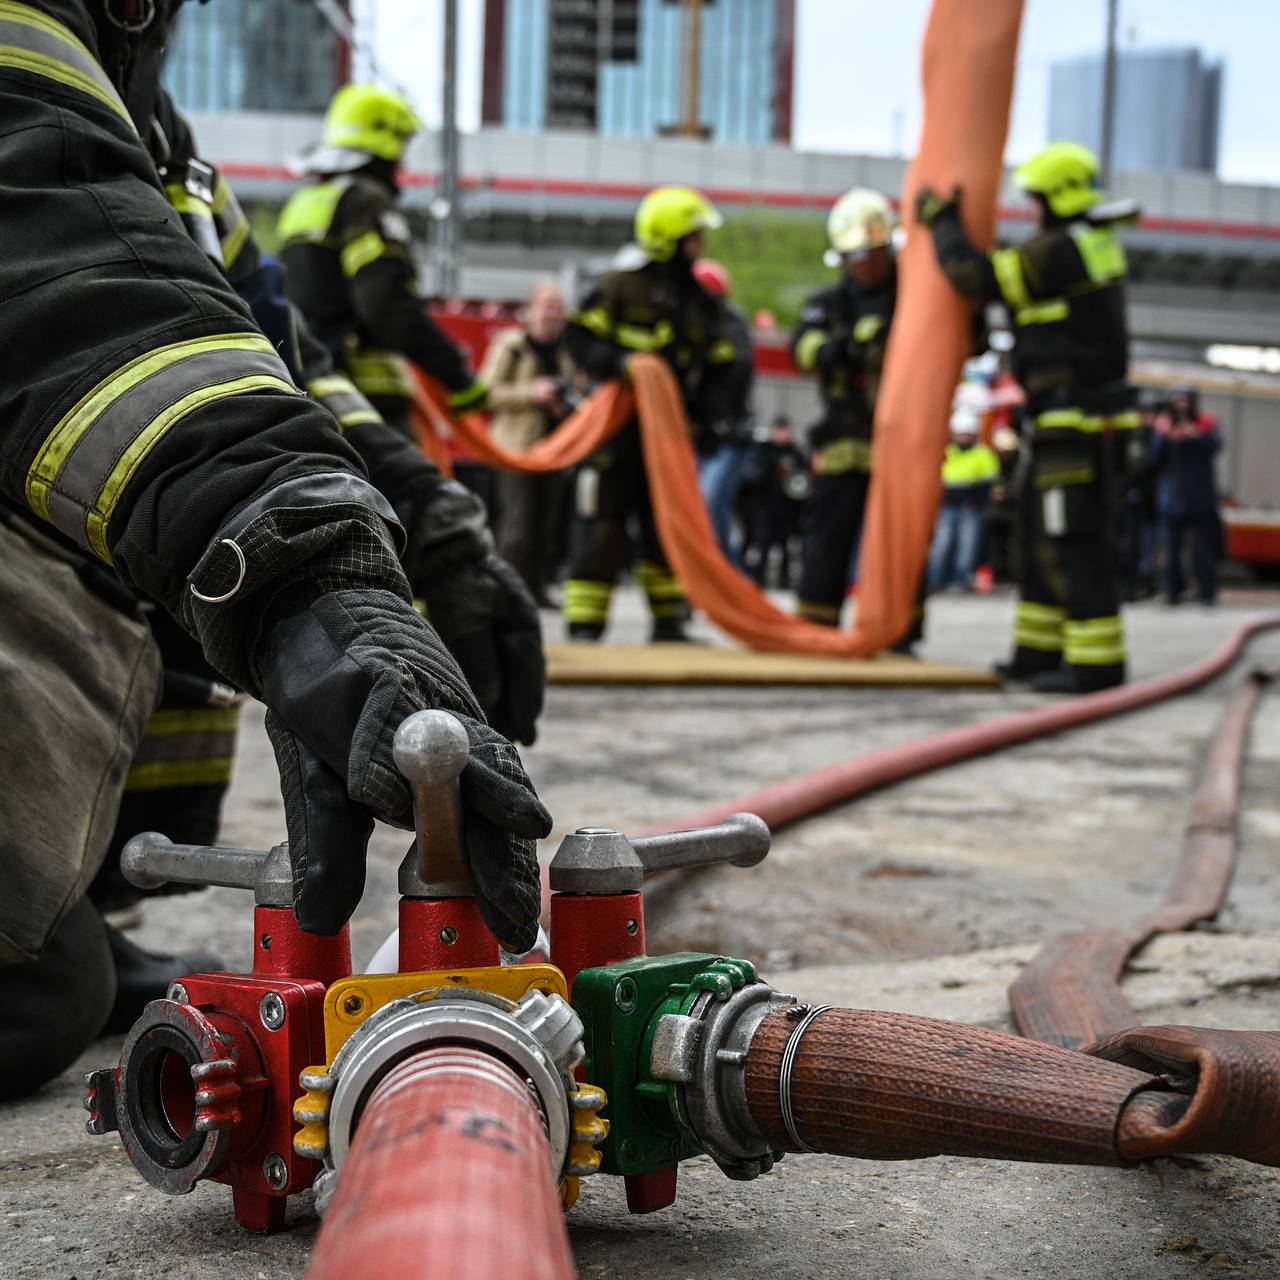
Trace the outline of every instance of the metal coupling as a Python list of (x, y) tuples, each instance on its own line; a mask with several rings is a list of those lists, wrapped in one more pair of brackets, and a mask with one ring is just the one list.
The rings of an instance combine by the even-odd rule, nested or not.
[(745, 1066), (752, 1040), (768, 1012), (797, 1003), (794, 996), (778, 992), (732, 961), (720, 959), (690, 984), (690, 993), (697, 992), (685, 1012), (664, 1012), (654, 1023), (649, 1059), (650, 1076), (668, 1084), (671, 1111), (678, 1125), (710, 1155), (728, 1177), (748, 1181), (770, 1170), (782, 1153), (775, 1152), (752, 1120), (746, 1097)]
[(326, 1163), (317, 1183), (317, 1205), (323, 1210), (351, 1144), (365, 1102), (387, 1074), (410, 1055), (437, 1045), (464, 1045), (484, 1050), (507, 1065), (529, 1086), (539, 1105), (547, 1131), (555, 1177), (568, 1180), (594, 1172), (600, 1161), (594, 1147), (609, 1131), (597, 1113), (604, 1104), (604, 1092), (577, 1084), (572, 1073), (584, 1056), (582, 1023), (570, 1005), (559, 996), (532, 989), (518, 1003), (482, 989), (450, 987), (429, 989), (392, 1001), (364, 1020), (337, 1052), (329, 1066), (307, 1068), (300, 1079), (305, 1093), (295, 1106), (294, 1117), (304, 1125), (295, 1138), (295, 1151)]

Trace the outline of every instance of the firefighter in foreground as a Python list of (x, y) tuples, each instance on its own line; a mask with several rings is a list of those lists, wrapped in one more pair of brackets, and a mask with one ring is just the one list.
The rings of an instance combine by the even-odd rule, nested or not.
[[(703, 252), (705, 232), (721, 226), (722, 218), (708, 199), (687, 187), (661, 187), (650, 192), (638, 206), (634, 236), (646, 260), (636, 268), (611, 271), (594, 286), (568, 325), (567, 340), (575, 362), (597, 380), (624, 378), (629, 356), (649, 352), (663, 357), (678, 380), (694, 431), (718, 438), (744, 409), (734, 403), (736, 349), (729, 335), (723, 303), (698, 284), (693, 266)], [(630, 522), (635, 519), (639, 553), (634, 572), (652, 610), (652, 640), (685, 641), (684, 623), (688, 608), (681, 586), (668, 567), (655, 529), (637, 422), (630, 423), (583, 465), (578, 474), (570, 571), (564, 587), (564, 612), (570, 640), (599, 641), (606, 627), (615, 580), (629, 558)]]
[[(812, 453), (813, 489), (808, 504), (797, 612), (809, 621), (838, 627), (860, 540), (872, 470), (872, 422), (896, 299), (897, 273), (892, 241), (894, 219), (890, 203), (880, 192), (854, 187), (838, 200), (829, 213), (827, 265), (840, 268), (840, 281), (808, 298), (790, 344), (796, 367), (817, 377), (822, 403), (822, 415), (807, 439)], [(919, 610), (905, 645), (917, 639), (923, 612)]]
[(304, 160), (303, 167), (316, 180), (293, 195), (282, 211), (278, 226), (289, 295), (336, 363), (388, 421), (408, 431), (413, 390), (405, 360), (444, 384), (451, 410), (461, 412), (482, 407), (486, 388), (473, 374), (464, 356), (425, 313), (418, 290), (408, 221), (399, 206), (398, 172), (406, 145), (421, 126), (410, 104), (399, 93), (377, 86), (352, 84), (338, 90), (327, 109), (321, 145)]
[(394, 728), (415, 709), (441, 706), (462, 718), (472, 743), (462, 782), (468, 853), (487, 921), (508, 950), (525, 951), (536, 936), (540, 891), (533, 841), (551, 827), (511, 744), (490, 726), (447, 649), (415, 609), (399, 556), (404, 529), (322, 407), (306, 397), (225, 278), (185, 230), (140, 136), (150, 136), (162, 54), (176, 4), (102, 0), (44, 0), (38, 5), (6, 3), (0, 14), (0, 110), (6, 123), (0, 227), (24, 251), (0, 263), (0, 288), (12, 334), (21, 334), (21, 363), (2, 380), (0, 578), (0, 696), (7, 716), (0, 754), (7, 782), (0, 805), (0, 859), (7, 885), (0, 907), (0, 953), (7, 998), (0, 1029), (0, 1092), (9, 1097), (31, 1090), (69, 1064), (101, 1028), (115, 1000), (115, 970), (102, 921), (83, 894), (108, 841), (128, 766), (160, 687), (159, 659), (137, 599), (165, 609), (196, 642), (220, 680), (261, 698), (280, 769), (299, 922), (312, 932), (334, 933), (352, 913), (364, 889), (364, 850), (376, 818), (410, 829), (412, 800), (390, 754)]
[(926, 188), (918, 195), (917, 217), (931, 229), (940, 265), (958, 291), (977, 302), (1002, 301), (1012, 315), (1014, 336), (1013, 368), (1025, 391), (1031, 433), (1018, 496), (1018, 603), (1012, 658), (997, 669), (1008, 679), (1024, 680), (1045, 692), (1089, 692), (1123, 683), (1126, 671), (1125, 637), (1120, 612), (1110, 503), (1114, 467), (1125, 457), (1128, 432), (1140, 424), (1127, 381), (1128, 347), (1124, 297), (1126, 258), (1114, 229), (1137, 216), (1131, 202), (1102, 206), (1097, 159), (1085, 147), (1072, 143), (1053, 143), (1017, 170), (1014, 180), (1036, 200), (1041, 220), (1037, 234), (1020, 246), (984, 253), (972, 244), (959, 216), (961, 191), (945, 196)]

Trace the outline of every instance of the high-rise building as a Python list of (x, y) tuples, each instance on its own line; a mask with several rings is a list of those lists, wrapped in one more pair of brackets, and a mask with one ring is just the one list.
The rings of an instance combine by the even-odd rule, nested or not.
[[(1117, 56), (1112, 165), (1119, 170), (1186, 170), (1217, 171), (1223, 64), (1207, 62), (1198, 48), (1122, 50)], [(1049, 131), (1052, 139), (1076, 141), (1100, 150), (1104, 61), (1101, 56), (1089, 56), (1053, 63), (1050, 76)]]
[[(703, 0), (693, 7), (676, 0), (486, 0), (482, 122), (514, 129), (580, 129), (618, 137), (654, 137), (673, 132), (690, 132), (724, 143), (753, 145), (791, 141), (795, 0)], [(691, 28), (696, 34), (695, 59), (686, 59), (686, 37)], [(689, 88), (693, 85), (697, 100), (690, 112)]]
[(243, 110), (322, 112), (336, 88), (348, 78), (349, 53), (314, 4), (290, 0), (219, 0), (211, 4), (184, 4), (165, 67), (165, 84), (180, 107), (189, 110)]

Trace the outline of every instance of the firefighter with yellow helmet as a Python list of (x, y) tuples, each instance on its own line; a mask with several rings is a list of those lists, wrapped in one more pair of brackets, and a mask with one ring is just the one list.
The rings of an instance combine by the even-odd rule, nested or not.
[[(713, 430), (742, 411), (734, 401), (736, 347), (730, 337), (723, 302), (700, 285), (692, 270), (704, 247), (705, 233), (720, 226), (723, 219), (710, 200), (695, 190), (675, 186), (655, 188), (642, 201), (635, 216), (635, 239), (644, 258), (636, 266), (609, 271), (595, 283), (568, 324), (567, 342), (574, 360), (597, 380), (625, 378), (628, 359), (639, 353), (657, 354), (669, 365), (679, 384), (694, 429)], [(578, 473), (570, 569), (564, 590), (564, 614), (571, 640), (595, 641), (604, 634), (616, 578), (630, 556), (629, 521), (636, 520), (639, 542), (634, 574), (649, 599), (653, 640), (683, 640), (687, 605), (680, 585), (668, 567), (655, 528), (637, 423), (631, 423), (585, 463)]]
[(387, 421), (408, 430), (412, 390), (405, 360), (442, 382), (455, 412), (481, 407), (486, 393), (462, 353), (426, 314), (418, 291), (409, 224), (398, 203), (398, 170), (406, 147), (421, 125), (410, 103), (398, 92), (372, 84), (348, 84), (337, 91), (328, 108), (321, 145), (303, 160), (303, 168), (317, 180), (295, 193), (284, 207), (278, 224), (289, 297), (333, 358)]
[(872, 421), (896, 299), (897, 275), (892, 239), (896, 220), (889, 200), (878, 191), (856, 186), (834, 204), (827, 219), (829, 246), (824, 261), (840, 270), (840, 280), (808, 298), (791, 339), (792, 358), (799, 369), (816, 376), (822, 401), (822, 416), (809, 432), (813, 488), (808, 507), (797, 613), (811, 621), (838, 627), (853, 561), (860, 539), (872, 467)]
[(1129, 451), (1122, 446), (1139, 422), (1127, 380), (1128, 344), (1125, 310), (1126, 258), (1115, 229), (1138, 215), (1133, 202), (1102, 203), (1097, 158), (1085, 146), (1061, 141), (1044, 149), (1015, 171), (1015, 182), (1037, 202), (1040, 226), (1026, 243), (985, 253), (972, 244), (959, 215), (961, 191), (945, 196), (927, 188), (918, 195), (917, 216), (932, 232), (939, 263), (956, 289), (976, 302), (1002, 301), (1013, 319), (1013, 367), (1027, 395), (1030, 436), (1018, 501), (1020, 599), (1016, 615), (1012, 658), (998, 669), (1008, 678), (1026, 680), (1040, 691), (1087, 692), (1123, 683), (1126, 670), (1125, 636), (1120, 611), (1110, 503), (1112, 469)]

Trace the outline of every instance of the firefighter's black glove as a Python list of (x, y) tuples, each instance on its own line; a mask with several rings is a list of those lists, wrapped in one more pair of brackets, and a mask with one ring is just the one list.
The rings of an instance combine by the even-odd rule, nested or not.
[(918, 221), (926, 227), (930, 227), (941, 218), (959, 215), (962, 192), (960, 187), (954, 187), (949, 195), (945, 197), (929, 186), (923, 186), (917, 194), (915, 208)]
[(436, 477), (429, 483), (414, 485), (392, 499), (409, 538), (403, 561), (413, 592), (425, 602), (431, 621), (461, 668), (491, 724), (510, 739), (532, 745), (545, 691), (545, 666), (537, 604), (516, 571), (494, 554), (483, 503), (459, 484)]
[(442, 639), (458, 662), (493, 727), (511, 740), (531, 745), (535, 741), (537, 720), (542, 708), (545, 686), (545, 662), (537, 604), (522, 578), (510, 564), (493, 554), (483, 559), (459, 562), (415, 584)]
[(481, 914), (505, 948), (518, 954), (536, 941), (540, 883), (534, 841), (550, 832), (551, 821), (523, 769), (515, 748), (486, 723), (458, 668), (431, 627), (394, 591), (368, 588), (326, 591), (300, 583), (282, 593), (271, 606), (253, 658), (261, 694), (270, 709), (267, 726), (280, 766), (294, 879), (294, 908), (302, 927), (316, 933), (335, 933), (356, 908), (363, 890), (366, 846), (374, 817), (403, 828), (412, 828), (411, 788), (395, 766), (392, 754), (394, 732), (405, 717), (423, 708), (442, 708), (456, 715), (468, 731), (472, 756), (461, 777), (466, 853), (476, 883)]

